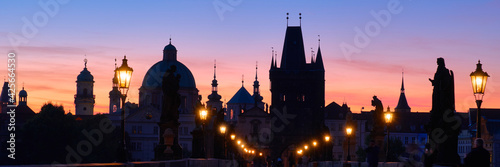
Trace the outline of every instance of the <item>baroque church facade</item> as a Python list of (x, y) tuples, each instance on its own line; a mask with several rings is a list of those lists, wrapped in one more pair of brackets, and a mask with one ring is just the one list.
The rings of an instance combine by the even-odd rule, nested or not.
[[(179, 120), (179, 143), (185, 152), (190, 152), (192, 149), (192, 142), (193, 138), (190, 132), (194, 130), (195, 126), (195, 115), (197, 114), (195, 110), (199, 100), (198, 90), (192, 73), (185, 65), (177, 60), (177, 50), (170, 40), (169, 44), (164, 47), (162, 59), (149, 68), (143, 79), (141, 87), (139, 89), (139, 105), (128, 102), (125, 105), (125, 129), (130, 138), (130, 146), (129, 150), (132, 160), (141, 161), (148, 161), (154, 159), (154, 148), (158, 145), (160, 129), (157, 123), (160, 122), (162, 107), (163, 96), (162, 87), (162, 78), (171, 66), (176, 66), (177, 69), (175, 73), (181, 75), (179, 92), (181, 100)], [(120, 102), (120, 93), (117, 88), (117, 82), (115, 77), (113, 80), (113, 87), (109, 94), (109, 100), (110, 104), (108, 117), (112, 120), (114, 125), (119, 127), (121, 118)]]

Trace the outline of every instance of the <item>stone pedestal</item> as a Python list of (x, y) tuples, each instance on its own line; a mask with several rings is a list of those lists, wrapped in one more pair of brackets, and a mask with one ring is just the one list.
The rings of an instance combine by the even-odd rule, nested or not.
[(385, 162), (386, 160), (386, 152), (385, 150), (387, 143), (384, 139), (386, 137), (383, 135), (379, 136), (375, 136), (374, 138), (375, 142), (375, 145), (379, 147), (379, 153), (378, 158), (379, 156), (379, 162)]
[[(169, 121), (165, 123), (159, 123), (160, 129), (160, 140), (159, 144), (155, 149), (155, 160), (173, 160), (182, 159), (182, 148), (178, 143), (178, 131), (179, 123), (176, 122), (178, 121)], [(170, 129), (173, 134), (173, 140), (172, 145), (166, 142), (164, 136), (167, 129)]]

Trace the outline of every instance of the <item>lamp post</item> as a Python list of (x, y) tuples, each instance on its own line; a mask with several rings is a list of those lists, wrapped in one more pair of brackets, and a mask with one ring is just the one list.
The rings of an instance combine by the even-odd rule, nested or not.
[(219, 128), (221, 135), (222, 133), (223, 139), (223, 159), (227, 158), (226, 157), (226, 135), (225, 137), (226, 133), (226, 126), (223, 124), (221, 124)]
[(329, 135), (325, 135), (324, 137), (325, 143), (326, 148), (323, 150), (325, 150), (324, 154), (325, 153), (323, 156), (325, 161), (329, 160), (330, 159), (326, 157), (329, 156), (328, 151), (327, 149), (330, 148), (329, 145), (330, 141), (330, 137)]
[(314, 161), (317, 161), (317, 152), (316, 154), (317, 147), (317, 143), (314, 139), (312, 143), (313, 149), (312, 147), (313, 151), (313, 156), (312, 156)]
[(387, 133), (387, 137), (386, 152), (386, 157), (385, 161), (387, 162), (388, 157), (389, 143), (390, 136), (389, 135), (389, 126), (392, 121), (393, 117), (393, 114), (389, 111), (387, 111), (384, 115), (385, 120), (386, 124)]
[(207, 119), (208, 115), (208, 112), (205, 110), (201, 110), (200, 112), (199, 110), (200, 119), (202, 123), (202, 128), (203, 144), (202, 153), (202, 157), (205, 157), (206, 159), (206, 147), (205, 149), (206, 145), (205, 132), (205, 123)]
[(351, 161), (350, 152), (350, 137), (352, 133), (352, 128), (348, 127), (346, 129), (347, 138), (348, 142), (347, 159), (346, 159), (347, 161)]
[[(233, 144), (229, 144), (227, 145), (228, 149), (228, 156), (227, 158), (235, 159), (234, 158), (234, 152), (236, 151)], [(231, 143), (232, 143), (236, 140), (236, 136), (234, 133), (230, 135)]]
[(482, 70), (482, 65), (479, 60), (475, 71), (470, 74), (472, 84), (473, 88), (473, 91), (475, 98), (477, 106), (477, 111), (476, 132), (476, 138), (481, 138), (481, 109), (480, 109), (485, 90), (487, 79), (489, 76), (487, 73)]
[(115, 69), (115, 73), (116, 77), (118, 80), (118, 87), (121, 94), (122, 103), (121, 118), (121, 129), (123, 137), (122, 145), (123, 153), (123, 161), (125, 162), (129, 161), (127, 159), (127, 152), (125, 134), (125, 102), (130, 84), (133, 69), (128, 66), (126, 57), (125, 55), (122, 61), (122, 65), (118, 68)]

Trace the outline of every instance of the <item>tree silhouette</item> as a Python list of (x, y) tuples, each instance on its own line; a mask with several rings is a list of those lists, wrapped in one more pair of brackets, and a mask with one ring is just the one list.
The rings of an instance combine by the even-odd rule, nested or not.
[(41, 111), (31, 120), (26, 123), (19, 133), (20, 138), (18, 146), (19, 153), (18, 164), (30, 164), (79, 163), (102, 162), (113, 162), (116, 158), (116, 151), (118, 146), (119, 134), (115, 127), (112, 131), (105, 129), (107, 133), (103, 132), (102, 123), (108, 121), (111, 126), (111, 122), (105, 115), (100, 115), (90, 116), (83, 120), (77, 120), (71, 113), (65, 114), (64, 107), (48, 103), (41, 107)]

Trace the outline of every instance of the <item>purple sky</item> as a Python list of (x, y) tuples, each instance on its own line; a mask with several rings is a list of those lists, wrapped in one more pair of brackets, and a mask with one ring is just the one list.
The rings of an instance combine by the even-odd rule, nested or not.
[[(76, 92), (76, 77), (83, 68), (83, 60), (87, 54), (88, 68), (95, 77), (96, 113), (107, 113), (115, 58), (120, 59), (126, 54), (134, 71), (129, 98), (131, 102), (138, 102), (138, 89), (147, 70), (155, 63), (162, 59), (162, 51), (170, 36), (178, 51), (178, 60), (191, 69), (204, 102), (210, 92), (214, 59), (217, 59), (217, 76), (219, 83), (219, 92), (227, 102), (241, 86), (241, 75), (245, 75), (245, 87), (250, 91), (254, 78), (256, 60), (259, 65), (258, 75), (265, 102), (270, 102), (268, 71), (271, 59), (271, 47), (274, 47), (280, 58), (286, 26), (286, 12), (290, 13), (289, 25), (299, 25), (298, 13), (302, 13), (302, 28), (308, 62), (311, 48), (316, 52), (318, 45), (318, 35), (321, 35), (321, 48), (326, 70), (326, 105), (333, 101), (340, 103), (346, 102), (354, 112), (371, 109), (370, 102), (373, 95), (377, 95), (386, 107), (394, 108), (397, 104), (401, 83), (401, 71), (405, 72), (406, 96), (412, 111), (429, 112), (431, 105), (432, 86), (427, 78), (433, 77), (436, 67), (436, 58), (445, 57), (447, 67), (455, 72), (457, 112), (465, 112), (470, 107), (475, 107), (469, 75), (474, 69), (479, 58), (483, 64), (483, 69), (490, 74), (483, 103), (483, 107), (498, 108), (500, 83), (496, 79), (500, 69), (500, 0), (478, 0), (474, 1), (458, 0), (431, 1), (417, 0), (385, 1), (284, 1), (215, 0), (211, 1), (172, 1), (168, 0), (143, 2), (133, 1), (43, 1), (1, 1), (0, 6), (0, 49), (5, 56), (4, 61), (0, 61), (0, 72), (7, 76), (7, 54), (13, 50), (17, 53), (17, 84), (19, 89), (23, 83), (28, 93), (28, 104), (36, 113), (46, 101), (61, 104), (74, 113), (73, 97)], [(384, 15), (376, 16), (385, 13), (390, 13), (390, 19)], [(352, 54), (344, 52), (347, 47)]]

